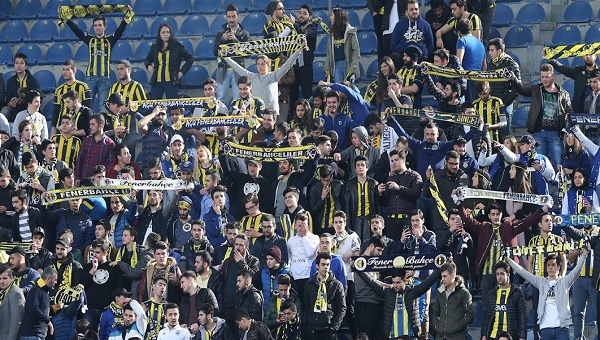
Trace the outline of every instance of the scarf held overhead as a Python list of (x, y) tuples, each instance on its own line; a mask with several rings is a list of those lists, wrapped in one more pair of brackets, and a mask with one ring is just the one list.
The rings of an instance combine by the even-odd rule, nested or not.
[(558, 252), (567, 252), (573, 250), (584, 248), (589, 240), (587, 239), (582, 239), (582, 240), (567, 242), (559, 244), (552, 244), (536, 246), (529, 246), (507, 247), (504, 248), (504, 252), (506, 256), (510, 257), (527, 255), (531, 255), (544, 254)]
[(451, 257), (451, 253), (423, 253), (425, 254), (405, 255), (393, 255), (371, 256), (352, 256), (354, 263), (354, 271), (369, 272), (378, 271), (382, 271), (397, 268), (402, 268), (414, 270), (421, 270), (438, 269)]
[(543, 48), (544, 54), (545, 59), (552, 59), (565, 58), (579, 56), (584, 56), (589, 55), (598, 54), (600, 50), (600, 42), (596, 42), (589, 44), (581, 43), (569, 45), (561, 45), (552, 47), (546, 46)]
[(82, 198), (99, 197), (124, 196), (129, 196), (132, 191), (132, 187), (114, 186), (105, 186), (103, 187), (80, 187), (65, 189), (60, 189), (47, 192), (47, 195), (43, 203), (45, 205), (49, 205), (69, 200)]
[(479, 71), (459, 70), (447, 67), (441, 67), (424, 61), (421, 65), (421, 71), (423, 75), (429, 74), (447, 78), (472, 80), (477, 81), (500, 82), (505, 82), (511, 78), (510, 71), (509, 69), (500, 69), (492, 71)]
[(477, 198), (507, 200), (540, 205), (550, 205), (551, 199), (551, 195), (541, 195), (531, 194), (515, 193), (503, 192), (488, 190), (475, 189), (463, 187), (457, 188), (457, 198), (460, 200), (475, 198)]
[(570, 214), (560, 215), (554, 216), (554, 224), (561, 227), (568, 226), (577, 226), (596, 225), (600, 225), (600, 213), (591, 213), (589, 214)]
[(167, 99), (152, 100), (132, 101), (129, 104), (129, 109), (135, 112), (141, 109), (143, 111), (152, 111), (156, 106), (160, 105), (169, 108), (182, 108), (186, 111), (193, 112), (195, 108), (202, 108), (214, 112), (216, 106), (216, 102), (215, 98), (207, 97), (199, 97), (195, 98), (189, 98)]
[(431, 119), (465, 125), (476, 127), (480, 126), (480, 117), (476, 115), (458, 114), (441, 112), (433, 110), (428, 110), (416, 109), (397, 107), (390, 107), (386, 109), (386, 113), (390, 115), (408, 116), (415, 117)]
[(59, 6), (59, 25), (62, 29), (66, 24), (66, 22), (74, 17), (83, 18), (90, 16), (94, 17), (103, 14), (111, 14), (115, 12), (121, 12), (125, 15), (124, 19), (127, 24), (130, 24), (134, 16), (134, 12), (129, 9), (127, 5), (110, 5), (86, 5), (64, 6)]
[(163, 191), (168, 190), (182, 190), (193, 189), (194, 184), (180, 180), (167, 179), (161, 180), (134, 180), (112, 179), (105, 179), (105, 183), (110, 186), (123, 187), (130, 187), (136, 190), (159, 190)]
[(232, 116), (223, 116), (201, 117), (182, 118), (172, 126), (177, 130), (184, 128), (187, 129), (195, 129), (200, 130), (200, 129), (223, 126), (232, 127), (240, 127), (248, 129), (253, 129), (259, 125), (259, 122), (256, 116), (244, 115), (236, 115)]
[(311, 145), (296, 147), (268, 148), (250, 147), (234, 143), (226, 143), (224, 146), (224, 150), (227, 156), (269, 162), (278, 162), (284, 160), (294, 159), (303, 160), (314, 159), (316, 156), (316, 146)]
[(227, 44), (221, 44), (219, 47), (219, 57), (245, 57), (254, 55), (280, 53), (290, 51), (294, 51), (305, 46), (306, 42), (306, 37), (303, 33), (296, 35), (290, 35), (283, 37), (279, 37)]

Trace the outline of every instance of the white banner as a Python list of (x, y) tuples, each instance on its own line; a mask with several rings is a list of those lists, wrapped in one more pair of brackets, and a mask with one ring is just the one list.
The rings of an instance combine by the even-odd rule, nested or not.
[(195, 185), (191, 182), (187, 182), (180, 180), (165, 179), (163, 180), (133, 180), (111, 179), (106, 178), (105, 181), (107, 185), (118, 185), (127, 186), (131, 187), (136, 190), (180, 190), (193, 189)]

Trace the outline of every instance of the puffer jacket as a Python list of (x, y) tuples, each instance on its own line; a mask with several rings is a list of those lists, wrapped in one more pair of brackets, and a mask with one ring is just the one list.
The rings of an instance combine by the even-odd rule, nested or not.
[(263, 321), (263, 295), (261, 291), (257, 289), (251, 284), (243, 291), (237, 293), (237, 304), (236, 309), (244, 309), (249, 312), (250, 317), (256, 321)]
[(19, 272), (12, 272), (15, 280), (15, 284), (19, 286), (18, 287), (22, 289), (23, 293), (26, 298), (29, 292), (36, 283), (36, 282), (40, 277), (39, 271), (29, 267)]
[[(518, 95), (517, 91), (508, 82), (502, 81), (504, 82), (490, 82), (491, 88), (490, 95), (500, 98), (505, 106), (511, 105)], [(488, 63), (487, 70), (492, 71), (503, 69), (509, 69), (513, 71), (517, 79), (521, 80), (520, 68), (517, 62), (512, 57), (505, 53), (503, 53), (499, 58)]]
[(239, 329), (239, 339), (271, 339), (271, 337), (269, 329), (266, 325), (261, 322), (253, 319), (251, 325), (247, 332), (247, 333)]
[[(198, 287), (195, 295), (195, 304), (196, 310), (195, 315), (197, 316), (199, 309), (203, 304), (208, 303), (212, 305), (216, 315), (218, 312), (218, 305), (216, 297), (210, 289)], [(180, 324), (187, 324), (189, 319), (190, 299), (190, 295), (183, 293), (179, 305), (180, 312), (179, 321)]]
[[(345, 75), (354, 74), (358, 80), (360, 74), (359, 70), (360, 56), (360, 50), (357, 35), (357, 30), (349, 24), (347, 24), (344, 36), (344, 51), (346, 66)], [(329, 39), (329, 43), (327, 47), (324, 70), (329, 71), (332, 76), (335, 72), (335, 61), (333, 44), (334, 40), (332, 35), (330, 32)]]
[(72, 248), (84, 251), (86, 246), (91, 244), (94, 239), (94, 228), (91, 220), (89, 216), (81, 211), (77, 212), (74, 212), (69, 209), (61, 208), (60, 209), (53, 211), (47, 213), (48, 222), (46, 225), (55, 223), (56, 227), (56, 238), (64, 230), (69, 229), (73, 232), (74, 238), (72, 244)]
[(326, 283), (328, 311), (324, 313), (320, 312), (314, 312), (314, 308), (318, 292), (318, 273), (312, 276), (305, 285), (303, 303), (304, 317), (302, 323), (313, 330), (322, 330), (331, 329), (337, 331), (340, 327), (343, 319), (346, 313), (346, 305), (344, 289), (340, 281), (336, 279), (332, 272), (329, 273)]
[(197, 340), (228, 340), (232, 339), (231, 329), (225, 324), (225, 320), (217, 317), (213, 317), (213, 320), (216, 324), (216, 328), (212, 331), (214, 332), (210, 335), (210, 339), (208, 338), (207, 333), (205, 327), (201, 325), (194, 339)]
[(433, 305), (434, 309), (433, 326), (437, 334), (436, 339), (455, 340), (464, 340), (465, 336), (465, 331), (470, 323), (474, 320), (474, 307), (471, 295), (468, 290), (464, 287), (464, 283), (462, 277), (457, 275), (454, 289), (448, 297), (445, 295), (445, 288), (442, 284), (438, 289), (438, 292), (434, 300)]
[[(412, 307), (407, 309), (408, 316), (413, 332), (414, 337), (420, 336), (422, 331), (420, 313), (419, 298), (429, 290), (434, 283), (441, 279), (440, 270), (436, 270), (419, 285), (409, 285), (405, 287), (404, 294), (404, 304)], [(392, 325), (394, 312), (397, 304), (397, 292), (392, 288), (385, 288), (376, 282), (372, 277), (361, 271), (357, 271), (356, 274), (378, 295), (384, 299), (384, 304), (383, 309), (384, 313), (383, 320), (383, 326), (382, 330), (384, 335), (389, 335)]]
[(263, 309), (267, 310), (266, 309), (272, 295), (277, 289), (277, 278), (281, 275), (285, 274), (289, 274), (289, 268), (286, 264), (281, 264), (277, 270), (275, 274), (267, 267), (263, 267), (260, 273), (260, 280), (262, 285), (261, 289), (263, 294)]
[[(136, 219), (138, 215), (138, 206), (136, 200), (130, 200), (129, 204), (130, 206), (129, 208), (125, 208), (119, 212), (113, 231), (115, 243), (115, 247), (119, 248), (123, 245), (122, 241), (122, 237), (123, 231), (126, 226), (131, 226)], [(106, 218), (109, 219), (113, 216), (112, 211)]]
[[(536, 123), (542, 107), (542, 90), (543, 86), (542, 84), (538, 84), (530, 86), (523, 85), (520, 81), (515, 81), (511, 80), (510, 83), (519, 94), (526, 96), (531, 97), (531, 103), (526, 126), (529, 133), (536, 132)], [(558, 123), (557, 131), (561, 139), (564, 133), (562, 130), (568, 125), (566, 115), (569, 113), (573, 113), (573, 110), (569, 94), (566, 90), (557, 84), (555, 84), (558, 89)]]
[[(508, 333), (512, 336), (513, 339), (527, 338), (527, 317), (524, 294), (518, 286), (511, 284), (506, 304), (507, 312)], [(484, 301), (483, 316), (481, 330), (482, 336), (490, 337), (494, 321), (493, 317), (495, 312), (496, 302), (499, 287), (495, 287), (489, 295), (488, 293), (488, 300)]]

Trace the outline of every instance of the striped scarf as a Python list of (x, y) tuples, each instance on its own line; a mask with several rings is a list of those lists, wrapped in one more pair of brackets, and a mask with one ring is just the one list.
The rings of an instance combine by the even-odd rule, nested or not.
[(314, 307), (314, 312), (318, 313), (327, 312), (327, 290), (326, 283), (328, 279), (329, 275), (327, 272), (325, 278), (321, 279), (318, 275), (317, 279), (318, 283), (318, 290), (316, 299)]
[[(130, 261), (130, 265), (131, 267), (135, 267), (138, 262), (138, 251), (137, 246), (134, 245), (132, 249), (132, 255)], [(127, 248), (124, 244), (118, 251), (116, 256), (116, 260), (117, 262), (121, 261), (127, 250)]]
[(2, 303), (7, 294), (10, 290), (14, 284), (14, 280), (7, 288), (1, 291), (0, 292), (0, 305), (2, 305)]

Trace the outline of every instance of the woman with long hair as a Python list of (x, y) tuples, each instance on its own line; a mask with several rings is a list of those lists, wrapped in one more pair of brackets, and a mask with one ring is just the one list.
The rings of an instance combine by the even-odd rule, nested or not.
[(348, 21), (348, 16), (346, 11), (340, 8), (334, 8), (330, 16), (331, 25), (329, 35), (329, 43), (327, 49), (324, 70), (329, 82), (332, 78), (334, 83), (340, 83), (345, 80), (352, 80), (358, 78), (359, 74), (360, 50), (358, 41), (356, 28), (352, 27)]
[(594, 189), (590, 187), (587, 172), (582, 168), (575, 168), (572, 173), (572, 187), (563, 195), (562, 214), (575, 214), (596, 213), (600, 213), (600, 208), (597, 195)]
[[(506, 192), (509, 187), (509, 176), (510, 164), (504, 159), (503, 155), (499, 152), (486, 157), (488, 147), (487, 143), (483, 142), (481, 144), (481, 151), (478, 160), (479, 167), (489, 167), (489, 171), (490, 179), (492, 183), (491, 190)], [(517, 142), (515, 136), (509, 135), (503, 139), (503, 145), (514, 153), (519, 153), (516, 144)]]
[(591, 170), (591, 163), (590, 156), (579, 139), (573, 133), (566, 133), (564, 137), (564, 144), (562, 162), (563, 163), (558, 165), (559, 172), (562, 167), (563, 172), (572, 179), (571, 175), (576, 168), (581, 168), (589, 174)]
[(220, 176), (221, 172), (220, 164), (218, 160), (213, 160), (212, 154), (208, 148), (205, 145), (197, 143), (196, 148), (196, 155), (194, 164), (194, 168), (193, 177), (196, 182), (204, 186), (206, 176), (206, 172), (210, 170), (215, 170)]
[(310, 104), (308, 100), (304, 98), (301, 98), (296, 101), (294, 107), (292, 120), (290, 122), (290, 126), (297, 128), (303, 131), (303, 136), (308, 136), (309, 132), (308, 128), (309, 129), (311, 121), (311, 108)]
[(379, 66), (379, 71), (376, 79), (368, 85), (365, 96), (365, 100), (369, 101), (373, 105), (377, 107), (381, 106), (388, 93), (388, 82), (387, 78), (389, 74), (397, 72), (393, 60), (388, 56), (381, 58)]
[[(520, 162), (516, 162), (510, 165), (509, 176), (509, 181), (510, 185), (507, 192), (516, 193), (531, 194), (533, 190), (531, 184), (527, 170), (527, 164)], [(505, 210), (505, 221), (512, 221), (513, 224), (531, 214), (536, 208), (536, 206), (526, 203), (509, 200), (503, 201)], [(533, 233), (530, 229), (520, 234), (513, 240), (512, 239), (511, 246), (526, 246), (533, 235)], [(519, 256), (518, 260), (520, 264), (525, 265), (528, 263), (527, 256)]]
[[(466, 199), (463, 203), (464, 206), (471, 211), (472, 217), (480, 221), (488, 220), (487, 214), (485, 212), (485, 207), (495, 200), (491, 199), (473, 198), (475, 199)], [(475, 172), (472, 178), (470, 187), (476, 189), (491, 190), (491, 182), (488, 173), (478, 168)]]
[[(145, 67), (151, 74), (150, 84), (151, 86), (151, 99), (162, 99), (164, 94), (169, 99), (178, 98), (178, 88), (184, 75), (187, 73), (192, 66), (194, 59), (193, 55), (174, 37), (170, 25), (166, 23), (162, 23), (159, 27), (158, 34), (155, 44), (153, 44), (144, 62)], [(186, 62), (181, 66), (182, 61)]]

